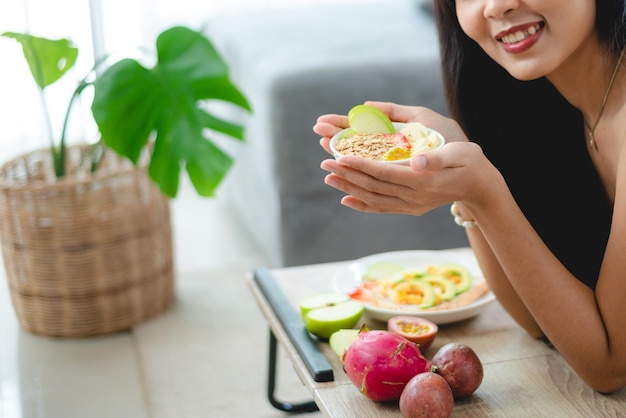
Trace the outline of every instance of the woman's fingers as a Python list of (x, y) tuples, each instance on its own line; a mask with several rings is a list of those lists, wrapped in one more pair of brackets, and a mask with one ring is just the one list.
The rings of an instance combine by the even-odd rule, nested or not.
[(413, 157), (409, 166), (386, 164), (358, 157), (348, 156), (336, 160), (330, 159), (322, 162), (321, 168), (330, 172), (324, 182), (350, 196), (341, 202), (355, 209), (365, 211), (422, 214), (435, 207), (463, 197), (470, 187), (477, 187), (473, 180), (477, 170), (470, 170), (470, 161), (482, 158), (480, 147), (472, 143), (458, 142), (448, 144), (441, 150), (430, 152)]
[(382, 164), (376, 161), (354, 156), (344, 156), (337, 160), (327, 160), (322, 162), (321, 168), (327, 171), (333, 172), (339, 176), (348, 178), (349, 181), (369, 190), (379, 193), (388, 193), (388, 189), (381, 188), (390, 185), (404, 185), (408, 184), (407, 172), (409, 171), (409, 167), (401, 165), (389, 164)]
[(318, 117), (317, 123), (328, 123), (339, 127), (343, 129), (348, 127), (348, 118), (346, 115), (332, 114), (326, 114)]
[[(400, 213), (410, 213), (408, 204), (400, 197), (405, 193), (394, 193), (393, 190), (403, 186), (389, 184), (384, 187), (376, 187), (375, 184), (382, 184), (375, 179), (368, 178), (361, 173), (348, 176), (356, 182), (349, 181), (346, 177), (338, 175), (334, 173), (329, 173), (325, 179), (325, 183), (330, 186), (347, 194), (340, 201), (344, 205), (363, 212), (374, 212), (383, 213), (387, 212)], [(376, 192), (377, 189), (382, 192)], [(362, 184), (366, 185), (364, 188)]]
[(385, 113), (392, 121), (399, 122), (414, 122), (419, 121), (419, 115), (427, 108), (422, 108), (414, 106), (408, 106), (387, 102), (368, 101), (366, 104), (376, 107)]
[(332, 155), (333, 155), (332, 149), (330, 147), (330, 142), (331, 138), (327, 137), (322, 137), (320, 140), (320, 144), (326, 152)]
[(413, 122), (419, 122), (431, 129), (435, 130), (442, 134), (447, 142), (455, 142), (459, 141), (466, 142), (468, 141), (460, 127), (455, 121), (440, 114), (428, 108), (419, 106), (411, 106), (399, 105), (394, 103), (384, 102), (373, 102), (366, 103), (378, 108), (390, 117), (389, 118), (393, 121), (408, 123)]
[(328, 153), (332, 155), (332, 151), (330, 148), (330, 141), (333, 136), (342, 130), (348, 127), (348, 121), (346, 116), (331, 114), (327, 114), (319, 117), (316, 123), (313, 127), (313, 131), (317, 134), (321, 136), (320, 144)]
[[(411, 203), (415, 191), (410, 179), (412, 170), (406, 166), (382, 164), (357, 157), (343, 157), (338, 160), (326, 160), (322, 162), (321, 168), (330, 172), (325, 179), (326, 184), (347, 194), (349, 198), (341, 200), (343, 204), (357, 210), (371, 212), (418, 213), (423, 209)], [(419, 175), (413, 172), (413, 176)]]
[(476, 151), (480, 151), (475, 144), (470, 143), (456, 142), (446, 144), (440, 151), (429, 152), (412, 157), (410, 161), (410, 167), (415, 171), (435, 171), (450, 168), (455, 168), (462, 167), (468, 164), (472, 154)]
[(348, 127), (348, 120), (346, 116), (340, 115), (329, 114), (320, 116), (313, 127), (313, 131), (319, 135), (323, 137), (331, 137), (342, 130)]

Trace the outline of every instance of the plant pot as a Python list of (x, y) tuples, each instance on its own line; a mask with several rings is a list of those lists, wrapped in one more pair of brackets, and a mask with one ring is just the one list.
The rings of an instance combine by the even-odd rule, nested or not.
[(93, 174), (83, 167), (84, 156), (88, 147), (76, 146), (67, 148), (68, 174), (60, 180), (54, 178), (50, 150), (36, 151), (9, 161), (0, 168), (0, 234), (3, 258), (13, 305), (20, 325), (34, 334), (65, 337), (85, 337), (110, 333), (130, 328), (164, 311), (173, 301), (173, 260), (169, 202), (147, 175), (144, 167), (137, 168), (111, 151), (105, 152), (99, 169)]

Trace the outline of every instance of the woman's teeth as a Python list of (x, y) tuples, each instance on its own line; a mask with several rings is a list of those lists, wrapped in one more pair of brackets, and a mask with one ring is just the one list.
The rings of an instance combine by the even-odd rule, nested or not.
[(521, 30), (511, 34), (505, 36), (501, 38), (501, 41), (506, 44), (510, 44), (514, 43), (519, 42), (533, 35), (541, 29), (541, 25), (537, 24), (536, 26), (530, 27), (526, 30), (522, 31)]

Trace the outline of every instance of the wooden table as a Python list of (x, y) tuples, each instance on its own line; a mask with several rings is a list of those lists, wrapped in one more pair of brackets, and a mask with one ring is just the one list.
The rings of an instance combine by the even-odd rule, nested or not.
[[(599, 394), (586, 385), (570, 368), (556, 350), (530, 337), (520, 328), (513, 321), (496, 300), (476, 317), (461, 322), (440, 326), (440, 331), (434, 343), (424, 354), (430, 359), (443, 344), (453, 341), (461, 342), (473, 348), (480, 358), (484, 367), (484, 379), (478, 390), (469, 398), (455, 401), (452, 417), (626, 417), (626, 389), (610, 395)], [(397, 403), (375, 403), (361, 394), (344, 373), (341, 362), (325, 342), (318, 342), (318, 346), (332, 366), (335, 380), (328, 382), (317, 382), (312, 377), (264, 295), (250, 275), (248, 282), (251, 290), (268, 322), (271, 332), (287, 355), (320, 411), (328, 417), (347, 418), (351, 417), (368, 418), (401, 417)], [(299, 300), (314, 293), (333, 290), (332, 277), (345, 263), (327, 263), (323, 264), (270, 270), (278, 285), (295, 309)], [(364, 315), (363, 320), (372, 328), (384, 328), (385, 324), (371, 319)]]

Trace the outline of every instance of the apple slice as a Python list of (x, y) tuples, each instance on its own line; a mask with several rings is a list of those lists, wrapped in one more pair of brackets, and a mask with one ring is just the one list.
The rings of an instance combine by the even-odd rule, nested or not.
[(352, 342), (358, 339), (358, 337), (360, 330), (358, 329), (341, 329), (330, 335), (329, 342), (330, 347), (335, 354), (341, 359), (343, 355)]
[(403, 270), (403, 267), (398, 264), (390, 262), (381, 261), (372, 264), (368, 266), (364, 274), (363, 279), (365, 281), (379, 281), (385, 279), (389, 279), (393, 275)]
[(349, 295), (342, 293), (319, 293), (305, 298), (301, 300), (299, 305), (301, 313), (303, 317), (309, 312), (315, 309), (322, 307), (332, 306), (346, 301), (350, 299)]
[(386, 114), (377, 108), (369, 105), (357, 105), (350, 110), (348, 114), (348, 121), (351, 128), (358, 133), (373, 133), (394, 134), (396, 131), (391, 121)]
[(341, 135), (338, 139), (342, 139), (353, 135), (357, 132), (352, 128), (348, 128), (344, 130)]
[(311, 333), (322, 339), (328, 339), (332, 334), (340, 329), (348, 329), (354, 327), (364, 312), (364, 306), (361, 302), (351, 299), (349, 295), (341, 293), (319, 293), (303, 299), (300, 303), (300, 308), (305, 328)]

